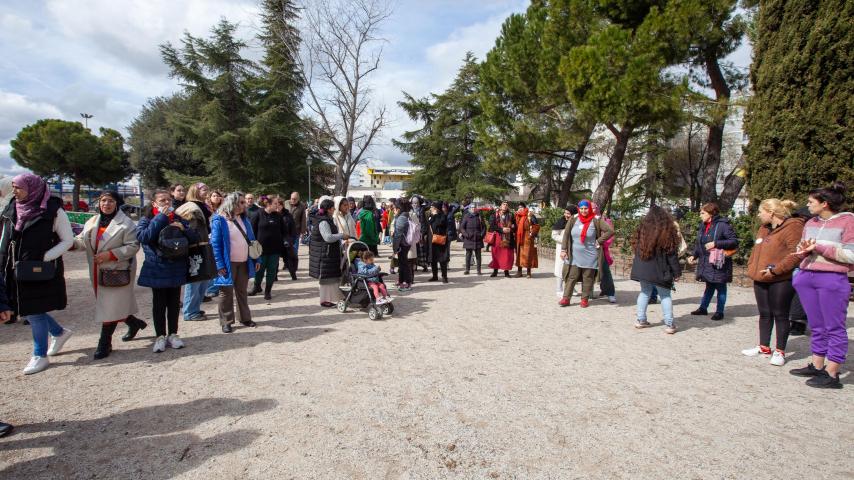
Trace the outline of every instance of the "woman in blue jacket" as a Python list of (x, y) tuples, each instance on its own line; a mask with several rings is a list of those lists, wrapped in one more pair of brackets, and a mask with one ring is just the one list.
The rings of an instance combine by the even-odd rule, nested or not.
[(724, 319), (724, 310), (727, 297), (727, 284), (732, 282), (733, 276), (733, 268), (732, 259), (724, 251), (737, 249), (739, 244), (736, 234), (728, 219), (720, 216), (718, 204), (708, 203), (702, 206), (700, 214), (701, 222), (698, 228), (698, 234), (693, 253), (689, 259), (689, 263), (697, 263), (696, 274), (696, 280), (706, 282), (706, 287), (699, 308), (690, 314), (695, 315), (707, 315), (713, 294), (717, 291), (717, 300), (716, 311), (711, 319), (716, 321)]
[(174, 259), (164, 258), (159, 249), (160, 234), (167, 227), (172, 226), (182, 231), (190, 244), (199, 242), (198, 235), (185, 220), (175, 215), (169, 191), (156, 191), (153, 197), (152, 204), (143, 211), (137, 226), (136, 235), (144, 252), (144, 261), (139, 275), (138, 284), (152, 289), (152, 318), (156, 335), (153, 352), (158, 353), (165, 351), (167, 345), (177, 350), (183, 347), (184, 343), (177, 334), (181, 287), (187, 283), (188, 261), (186, 257)]
[(236, 298), (239, 312), (239, 319), (242, 325), (255, 328), (256, 323), (252, 320), (248, 302), (248, 281), (256, 274), (256, 261), (249, 256), (249, 245), (256, 239), (246, 214), (246, 201), (242, 192), (233, 192), (226, 196), (216, 213), (211, 219), (211, 236), (210, 241), (214, 254), (219, 275), (213, 280), (213, 285), (220, 287), (218, 314), (223, 333), (233, 333), (232, 325), (235, 319), (234, 302)]

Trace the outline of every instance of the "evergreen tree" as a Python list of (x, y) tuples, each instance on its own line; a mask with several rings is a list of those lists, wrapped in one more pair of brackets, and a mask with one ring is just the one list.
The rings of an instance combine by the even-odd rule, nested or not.
[(808, 191), (837, 179), (854, 186), (854, 128), (851, 124), (854, 103), (854, 3), (843, 0), (768, 0), (759, 3), (751, 78), (754, 94), (749, 103), (745, 126), (749, 141), (747, 148), (748, 181), (750, 197), (754, 203), (769, 197), (788, 198), (803, 201)]
[(443, 94), (432, 95), (432, 99), (416, 99), (405, 93), (406, 99), (398, 104), (407, 112), (411, 119), (425, 123), (421, 129), (404, 133), (402, 142), (395, 140), (394, 144), (403, 151), (412, 155), (411, 164), (422, 168), (413, 175), (408, 194), (417, 193), (430, 198), (447, 199), (461, 199), (467, 196), (495, 199), (500, 197), (510, 189), (509, 183), (503, 178), (491, 175), (483, 169), (483, 160), (475, 151), (476, 133), (475, 122), (482, 113), (479, 95), (479, 66), (471, 52), (466, 55), (463, 65), (453, 83)]

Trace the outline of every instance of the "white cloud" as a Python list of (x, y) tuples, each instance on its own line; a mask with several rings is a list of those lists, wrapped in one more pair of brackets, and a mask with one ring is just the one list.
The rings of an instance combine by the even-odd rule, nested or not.
[(4, 112), (0, 118), (0, 140), (11, 138), (26, 124), (33, 123), (37, 120), (44, 118), (61, 118), (62, 116), (60, 109), (53, 105), (45, 102), (34, 101), (22, 95), (17, 94), (0, 90), (0, 112)]

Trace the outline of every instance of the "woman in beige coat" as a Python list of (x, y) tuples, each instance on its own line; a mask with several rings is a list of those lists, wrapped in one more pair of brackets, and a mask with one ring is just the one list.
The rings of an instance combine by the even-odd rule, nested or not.
[(134, 293), (134, 289), (137, 266), (136, 255), (140, 247), (136, 237), (136, 224), (120, 210), (123, 200), (117, 192), (107, 191), (101, 194), (98, 201), (99, 214), (87, 221), (80, 235), (75, 238), (74, 249), (86, 250), (91, 284), (95, 294), (95, 320), (101, 324), (101, 335), (94, 355), (94, 359), (100, 359), (108, 356), (112, 350), (111, 340), (118, 323), (125, 322), (129, 328), (123, 340), (127, 341), (133, 338), (139, 330), (146, 327), (146, 323), (133, 316), (138, 310)]

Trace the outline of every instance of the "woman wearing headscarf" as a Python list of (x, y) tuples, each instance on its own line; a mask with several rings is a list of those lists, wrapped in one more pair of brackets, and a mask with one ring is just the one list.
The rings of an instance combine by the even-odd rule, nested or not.
[(534, 213), (530, 211), (525, 203), (519, 203), (515, 217), (515, 221), (517, 226), (516, 235), (516, 254), (517, 278), (522, 277), (522, 269), (526, 268), (527, 278), (532, 278), (531, 271), (532, 268), (538, 268), (538, 259), (536, 241), (540, 228), (538, 221)]
[(486, 233), (486, 227), (485, 223), (473, 205), (469, 205), (465, 208), (459, 229), (459, 233), (462, 239), (464, 247), (466, 251), (465, 269), (464, 274), (469, 275), (473, 256), (475, 257), (478, 276), (482, 274), (481, 266), (482, 262), (481, 255), (483, 247), (483, 238)]
[(125, 201), (116, 191), (104, 191), (98, 198), (98, 214), (86, 222), (81, 233), (75, 238), (74, 249), (85, 250), (89, 267), (89, 276), (95, 298), (95, 321), (101, 324), (100, 337), (94, 355), (95, 360), (107, 357), (112, 352), (112, 336), (118, 324), (124, 322), (128, 327), (128, 332), (123, 338), (124, 342), (133, 339), (138, 331), (146, 327), (146, 323), (134, 316), (138, 311), (134, 290), (137, 268), (136, 255), (140, 247), (136, 234), (136, 224), (120, 210)]
[[(209, 219), (212, 215), (204, 201), (208, 188), (204, 183), (196, 183), (191, 185), (186, 195), (186, 201), (175, 209), (175, 214), (187, 221), (189, 225), (199, 236), (199, 245), (203, 246), (209, 244)], [(184, 288), (183, 305), (183, 317), (185, 321), (206, 320), (206, 314), (201, 308), (205, 293), (211, 283), (210, 279), (186, 284)]]
[(416, 248), (411, 249), (410, 254), (410, 258), (414, 257), (416, 260), (416, 265), (412, 272), (416, 271), (418, 266), (422, 267), (422, 271), (426, 272), (429, 265), (429, 250), (432, 242), (428, 235), (426, 210), (423, 197), (415, 195), (411, 198), (411, 212), (417, 219), (418, 223), (422, 226), (421, 231), (421, 238)]
[(582, 280), (582, 296), (580, 304), (582, 308), (588, 307), (594, 285), (598, 278), (604, 258), (602, 251), (602, 245), (615, 234), (613, 228), (602, 220), (595, 217), (590, 200), (582, 200), (578, 205), (578, 216), (568, 221), (561, 244), (561, 259), (566, 263), (564, 270), (566, 283), (563, 296), (560, 301), (560, 306), (568, 306), (570, 302), (570, 297), (577, 281)]
[[(610, 267), (613, 263), (613, 258), (610, 251), (610, 247), (614, 240), (613, 236), (604, 242), (602, 246), (602, 251), (604, 259), (599, 277), (600, 281), (601, 296), (608, 296), (609, 303), (616, 304), (616, 294), (614, 281)], [(599, 206), (594, 202), (592, 205), (593, 211), (597, 218), (603, 221), (613, 228), (613, 222), (601, 213)]]
[[(332, 215), (333, 221), (338, 230), (339, 233), (346, 234), (350, 239), (354, 239), (358, 237), (356, 230), (356, 222), (350, 214), (350, 205), (346, 198), (341, 196), (337, 196), (333, 198), (334, 208), (334, 212)], [(350, 241), (344, 241), (345, 246)]]
[[(438, 281), (438, 275), (439, 269), (441, 266), (442, 280), (443, 283), (448, 283), (447, 273), (448, 263), (450, 258), (449, 249), (448, 226), (448, 216), (442, 211), (442, 202), (434, 202), (431, 207), (428, 219), (429, 234), (428, 238), (432, 241), (428, 253), (432, 272), (432, 276), (429, 281)], [(444, 238), (444, 243), (438, 239)]]
[(497, 277), (499, 270), (503, 270), (505, 277), (510, 277), (509, 270), (513, 268), (515, 251), (516, 235), (516, 225), (514, 215), (509, 209), (508, 202), (504, 201), (501, 205), (498, 211), (493, 215), (490, 226), (490, 231), (494, 233), (492, 240), (492, 260), (488, 266), (494, 270), (490, 277)]
[(564, 274), (563, 270), (564, 262), (561, 258), (562, 243), (564, 232), (568, 222), (578, 213), (578, 208), (574, 205), (567, 205), (564, 210), (563, 216), (556, 221), (552, 227), (552, 238), (555, 243), (555, 251), (554, 274), (556, 278), (556, 292), (558, 297), (562, 297), (564, 292)]
[(357, 216), (360, 229), (359, 241), (365, 243), (373, 254), (378, 255), (379, 234), (380, 230), (379, 221), (379, 216), (373, 196), (365, 195), (362, 202), (362, 207)]
[(220, 288), (218, 312), (222, 333), (233, 333), (232, 325), (236, 319), (234, 302), (236, 301), (240, 324), (249, 327), (255, 327), (256, 323), (252, 320), (248, 300), (248, 281), (256, 274), (256, 259), (249, 257), (249, 246), (255, 239), (254, 233), (246, 213), (247, 202), (241, 192), (229, 193), (211, 220), (211, 244), (216, 262), (218, 274), (213, 283)]
[[(69, 220), (60, 199), (51, 195), (48, 185), (38, 176), (28, 173), (13, 177), (12, 189), (15, 200), (9, 203), (3, 213), (0, 241), (0, 257), (5, 270), (7, 292), (11, 307), (17, 315), (28, 319), (32, 330), (34, 345), (33, 355), (23, 374), (33, 374), (42, 371), (50, 365), (47, 357), (58, 354), (73, 332), (59, 325), (48, 312), (65, 309), (67, 302), (62, 255), (74, 244), (74, 237)], [(42, 268), (55, 269), (52, 277), (46, 280), (18, 280), (18, 276), (23, 274), (25, 268), (16, 269), (20, 261), (45, 263)]]
[(186, 284), (188, 272), (188, 261), (186, 257), (172, 259), (161, 256), (160, 235), (166, 228), (172, 227), (182, 231), (189, 244), (198, 243), (198, 234), (190, 228), (188, 223), (179, 216), (175, 215), (169, 192), (165, 191), (156, 191), (152, 197), (152, 203), (144, 209), (136, 228), (136, 235), (144, 253), (144, 260), (137, 283), (141, 286), (152, 288), (152, 321), (154, 325), (156, 338), (153, 348), (153, 353), (162, 353), (169, 345), (174, 349), (184, 348), (185, 344), (178, 334), (178, 323), (181, 286)]
[(340, 298), (339, 284), (342, 272), (342, 242), (350, 239), (349, 235), (339, 232), (333, 219), (334, 201), (330, 198), (325, 196), (311, 218), (311, 239), (309, 245), (309, 275), (319, 281), (320, 306), (327, 307), (334, 307)]

